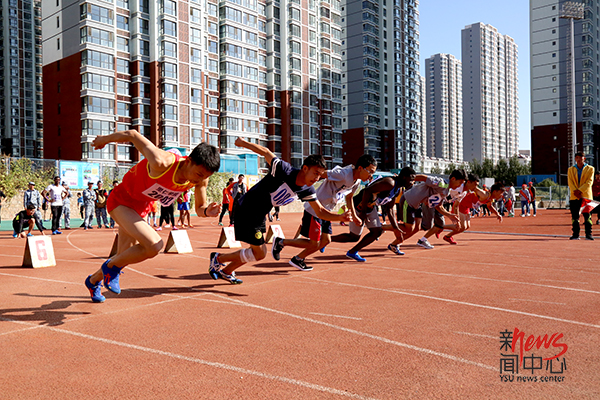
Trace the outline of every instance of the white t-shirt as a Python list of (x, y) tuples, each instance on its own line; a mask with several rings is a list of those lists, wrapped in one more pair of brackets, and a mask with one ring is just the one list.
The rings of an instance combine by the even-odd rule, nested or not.
[(66, 190), (62, 185), (54, 186), (56, 185), (49, 185), (46, 189), (46, 190), (51, 201), (50, 205), (53, 206), (63, 206), (62, 193), (67, 191)]
[[(338, 202), (342, 201), (348, 193), (353, 193), (357, 188), (360, 182), (357, 178), (356, 182), (353, 178), (353, 165), (343, 167), (337, 166), (327, 172), (327, 178), (317, 189), (317, 198), (324, 208), (330, 211), (334, 209)], [(305, 204), (304, 207), (310, 214), (316, 217), (315, 213), (310, 204)]]

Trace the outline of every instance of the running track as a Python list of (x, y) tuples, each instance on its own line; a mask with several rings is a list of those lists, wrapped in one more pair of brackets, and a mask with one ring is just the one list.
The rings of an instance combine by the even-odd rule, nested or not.
[[(0, 368), (0, 398), (5, 399), (266, 399), (600, 399), (600, 281), (599, 241), (568, 241), (570, 216), (564, 211), (540, 211), (538, 218), (507, 218), (501, 226), (492, 218), (475, 218), (472, 231), (485, 233), (467, 233), (457, 237), (457, 247), (433, 238), (434, 250), (417, 248), (415, 236), (404, 247), (405, 257), (394, 256), (384, 248), (393, 236), (387, 233), (363, 253), (367, 263), (358, 263), (342, 257), (350, 245), (334, 243), (308, 263), (316, 268), (310, 272), (297, 271), (286, 263), (296, 250), (285, 247), (280, 263), (268, 256), (263, 262), (243, 267), (237, 275), (245, 281), (240, 287), (208, 278), (208, 254), (215, 249), (220, 229), (214, 220), (195, 219), (196, 228), (188, 231), (195, 253), (187, 255), (163, 254), (127, 270), (121, 279), (124, 290), (120, 296), (108, 294), (105, 304), (92, 304), (82, 280), (97, 269), (109, 251), (114, 233), (110, 230), (71, 230), (53, 238), (58, 266), (39, 270), (20, 268), (25, 241), (13, 239), (5, 231), (0, 238), (0, 344), (2, 348)], [(566, 370), (561, 375), (563, 382), (540, 382), (548, 370), (520, 370), (516, 378), (535, 377), (537, 382), (500, 382), (500, 332), (516, 328), (534, 335), (564, 333)], [(296, 230), (301, 214), (283, 214), (282, 228), (289, 238)], [(550, 357), (557, 352), (542, 347), (524, 353)], [(334, 234), (348, 229), (334, 224)], [(160, 233), (166, 239), (169, 230)]]

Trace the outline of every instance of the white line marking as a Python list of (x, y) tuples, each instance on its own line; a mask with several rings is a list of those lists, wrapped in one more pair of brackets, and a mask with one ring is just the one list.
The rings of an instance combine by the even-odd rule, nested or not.
[(472, 336), (477, 337), (487, 338), (496, 340), (500, 340), (496, 337), (495, 337), (487, 335), (477, 334), (465, 332), (453, 332), (457, 334)]
[(0, 275), (27, 279), (37, 280), (56, 283), (67, 284), (76, 285), (74, 284), (82, 285), (83, 281), (80, 283), (76, 283), (65, 281), (56, 280), (44, 278), (35, 277), (19, 275), (15, 274), (0, 273)]
[(589, 285), (589, 282), (583, 282), (571, 281), (557, 280), (545, 279), (541, 279), (541, 281), (556, 282), (570, 283), (579, 284), (584, 284)]
[(320, 281), (329, 282), (336, 285), (347, 286), (385, 292), (401, 294), (433, 300), (456, 304), (479, 308), (528, 316), (560, 322), (600, 329), (600, 325), (597, 325), (583, 322), (570, 320), (537, 314), (508, 309), (497, 307), (478, 304), (443, 298), (430, 296), (387, 289), (371, 287), (353, 284), (322, 280), (317, 278), (303, 277), (306, 279), (310, 279)]
[(315, 315), (332, 317), (348, 319), (357, 320), (362, 320), (362, 318), (353, 317), (347, 316), (336, 315), (319, 313), (311, 312), (309, 314)]
[[(56, 332), (86, 339), (103, 343), (153, 354), (207, 366), (245, 374), (298, 386), (318, 391), (360, 400), (371, 400), (375, 398), (368, 397), (338, 389), (328, 387), (294, 379), (265, 373), (238, 367), (226, 364), (204, 360), (197, 358), (160, 350), (108, 339), (97, 337), (60, 328), (43, 326), (43, 328)], [(3, 318), (0, 318), (2, 320), (29, 325), (20, 321), (14, 321)]]
[(389, 344), (413, 350), (427, 354), (437, 356), (458, 362), (496, 371), (498, 367), (493, 367), (488, 365), (432, 350), (392, 340), (386, 338), (355, 330), (313, 319), (282, 311), (266, 307), (261, 306), (235, 299), (227, 299), (233, 302), (244, 306), (291, 317), (297, 319), (321, 325), (346, 332), (376, 340)]
[(76, 232), (78, 231), (73, 231), (69, 233), (66, 238), (68, 243), (73, 247), (82, 252), (95, 257), (99, 257), (99, 256), (95, 254), (82, 249), (79, 247), (73, 244), (70, 239), (70, 236)]
[(542, 303), (549, 304), (562, 305), (566, 305), (566, 303), (561, 303), (544, 301), (528, 299), (523, 299), (509, 298), (509, 300), (520, 301), (524, 301)]
[(533, 283), (490, 278), (481, 277), (470, 275), (465, 275), (445, 273), (428, 271), (407, 269), (403, 268), (399, 268), (387, 267), (379, 265), (375, 265), (375, 267), (391, 270), (417, 273), (433, 275), (454, 277), (459, 278), (482, 280), (489, 281), (505, 283), (526, 285), (540, 287), (563, 290), (582, 292), (594, 294), (600, 294), (600, 291), (595, 291), (584, 289), (564, 287), (558, 286)]

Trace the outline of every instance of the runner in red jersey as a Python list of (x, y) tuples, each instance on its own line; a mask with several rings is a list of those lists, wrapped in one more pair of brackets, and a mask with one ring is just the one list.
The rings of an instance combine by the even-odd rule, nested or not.
[(494, 207), (492, 203), (502, 197), (504, 191), (501, 184), (495, 184), (491, 187), (491, 191), (483, 190), (476, 186), (479, 182), (479, 178), (473, 174), (469, 174), (468, 184), (469, 183), (475, 182), (475, 187), (462, 199), (458, 206), (459, 210), (459, 222), (451, 232), (443, 237), (445, 241), (451, 244), (457, 244), (454, 238), (454, 236), (467, 230), (470, 229), (470, 225), (471, 209), (478, 205), (486, 204), (489, 210), (497, 216), (499, 222), (502, 222), (502, 217)]
[(152, 202), (158, 201), (164, 206), (170, 206), (182, 192), (194, 187), (196, 196), (195, 210), (198, 217), (218, 217), (221, 205), (217, 203), (208, 204), (206, 192), (209, 177), (220, 168), (219, 150), (205, 143), (199, 144), (186, 158), (160, 149), (135, 130), (128, 130), (114, 133), (110, 135), (96, 137), (93, 143), (95, 149), (100, 149), (110, 143), (132, 143), (145, 158), (125, 174), (121, 184), (115, 187), (108, 199), (108, 211), (119, 226), (118, 248), (117, 255), (105, 262), (100, 269), (86, 279), (85, 283), (94, 302), (102, 302), (106, 299), (101, 293), (102, 282), (112, 292), (120, 294), (119, 275), (125, 266), (137, 263), (156, 256), (163, 247), (164, 243), (158, 233), (144, 221), (145, 215), (149, 212)]

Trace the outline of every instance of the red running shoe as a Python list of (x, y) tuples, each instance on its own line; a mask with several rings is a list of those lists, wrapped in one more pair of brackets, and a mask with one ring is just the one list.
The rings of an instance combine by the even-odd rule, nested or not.
[(453, 237), (449, 236), (444, 236), (443, 239), (445, 241), (449, 243), (449, 244), (456, 245), (457, 243), (454, 239)]

